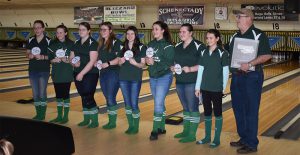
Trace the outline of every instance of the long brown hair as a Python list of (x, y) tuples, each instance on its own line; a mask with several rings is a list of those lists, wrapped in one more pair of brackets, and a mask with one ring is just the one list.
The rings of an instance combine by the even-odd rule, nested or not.
[(102, 39), (101, 32), (100, 33), (99, 41), (98, 50), (104, 45), (104, 49), (106, 49), (110, 52), (111, 52), (113, 45), (113, 40), (117, 39), (116, 38), (115, 34), (114, 34), (113, 30), (113, 26), (111, 22), (104, 22), (100, 24), (100, 31), (102, 26), (107, 26), (109, 29), (110, 30), (112, 31), (109, 35), (109, 37), (107, 41), (105, 43), (105, 39), (103, 37)]
[(169, 28), (167, 24), (162, 21), (157, 21), (152, 24), (154, 25), (158, 25), (160, 28), (164, 30), (163, 34), (163, 38), (168, 42), (172, 44), (173, 44)]
[[(138, 31), (136, 27), (134, 26), (130, 26), (126, 29), (125, 34), (126, 35), (129, 30), (133, 31), (135, 33), (135, 37), (134, 42), (132, 48), (132, 50), (135, 56), (139, 51), (140, 53), (140, 51), (139, 47), (141, 43), (140, 42), (138, 34)], [(124, 45), (122, 51), (122, 55), (124, 55), (124, 54), (128, 49), (129, 51), (129, 44), (128, 46), (129, 41), (126, 36), (125, 38)]]

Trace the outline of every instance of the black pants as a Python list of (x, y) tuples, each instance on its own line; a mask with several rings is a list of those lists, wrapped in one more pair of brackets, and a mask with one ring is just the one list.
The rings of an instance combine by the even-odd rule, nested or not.
[(56, 95), (56, 98), (59, 99), (69, 99), (70, 97), (70, 90), (71, 82), (67, 82), (69, 83), (54, 83), (53, 82)]
[(204, 115), (207, 116), (211, 116), (212, 114), (212, 106), (213, 104), (214, 115), (215, 117), (219, 117), (222, 116), (222, 92), (213, 92), (209, 91), (201, 90), (203, 100), (204, 110)]
[(76, 77), (78, 73), (74, 73), (74, 77), (75, 83), (77, 90), (81, 97), (82, 101), (82, 107), (85, 108), (89, 108), (87, 109), (93, 108), (97, 106), (96, 102), (94, 98), (94, 96), (96, 89), (97, 84), (99, 76), (99, 74), (97, 73), (89, 73), (85, 75), (84, 76), (82, 80), (83, 81), (78, 81), (77, 82)]

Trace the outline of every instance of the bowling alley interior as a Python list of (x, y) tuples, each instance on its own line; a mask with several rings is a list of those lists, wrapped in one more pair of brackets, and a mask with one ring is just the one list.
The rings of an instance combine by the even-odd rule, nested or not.
[[(147, 155), (192, 155), (196, 154), (217, 155), (251, 154), (260, 155), (297, 155), (300, 151), (300, 0), (127, 0), (1, 0), (0, 7), (0, 155)], [(204, 86), (218, 85), (220, 83), (219, 93), (221, 116), (216, 114), (217, 108), (214, 97), (209, 101)], [(214, 39), (223, 42), (215, 46), (223, 51), (220, 55), (210, 50), (213, 46), (208, 34), (215, 34)], [(194, 85), (183, 97), (181, 85)], [(238, 37), (244, 38), (255, 35), (243, 44), (237, 41)], [(129, 89), (129, 83), (137, 81), (140, 85), (136, 88)], [(194, 48), (200, 57), (193, 56), (188, 50)], [(186, 107), (191, 102), (195, 107), (193, 112)], [(192, 43), (185, 45), (187, 35), (196, 45)], [(190, 78), (188, 84), (180, 82), (184, 77)], [(163, 73), (171, 76), (167, 81), (163, 81)], [(202, 137), (212, 136), (206, 143)], [(182, 57), (177, 55), (181, 52), (189, 52)], [(234, 63), (240, 60), (239, 67), (235, 68)], [(261, 80), (256, 80), (256, 73), (261, 76)], [(130, 40), (130, 31), (136, 40)], [(248, 51), (256, 53), (250, 58)], [(221, 125), (216, 122), (222, 117)], [(209, 115), (207, 105), (212, 109)], [(187, 67), (179, 62), (192, 65)], [(209, 74), (221, 77), (209, 77)], [(187, 134), (179, 137), (178, 133)], [(175, 63), (181, 67), (174, 68)], [(211, 81), (218, 78), (222, 81)], [(68, 97), (57, 97), (63, 94)], [(221, 33), (219, 38), (215, 32)], [(252, 104), (257, 104), (254, 109)]]

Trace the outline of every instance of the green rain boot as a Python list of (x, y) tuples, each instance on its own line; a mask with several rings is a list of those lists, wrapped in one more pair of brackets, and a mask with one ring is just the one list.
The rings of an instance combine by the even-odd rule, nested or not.
[(70, 104), (70, 99), (65, 99), (64, 102), (64, 112), (63, 117), (60, 123), (63, 124), (67, 123), (69, 121), (68, 114), (69, 116)]
[(154, 113), (153, 124), (153, 128), (150, 136), (150, 140), (156, 140), (158, 139), (158, 135), (159, 129), (161, 125), (162, 118), (162, 114), (160, 114)]
[(158, 134), (166, 134), (165, 124), (166, 118), (166, 111), (164, 111), (162, 115), (162, 118), (160, 126), (158, 130)]
[(131, 107), (127, 106), (126, 108), (125, 106), (126, 114), (126, 115), (128, 122), (129, 127), (128, 128), (125, 132), (126, 134), (130, 134), (132, 132), (133, 128), (133, 120), (132, 111)]
[(196, 142), (196, 144), (206, 144), (211, 142), (211, 130), (212, 120), (212, 116), (205, 116), (205, 138)]
[(137, 134), (139, 132), (139, 128), (140, 114), (139, 110), (135, 111), (134, 110), (132, 116), (133, 118), (133, 128), (131, 134)]
[(83, 108), (83, 112), (84, 120), (77, 125), (80, 126), (85, 126), (89, 124), (90, 122), (90, 113), (87, 108)]
[(200, 120), (200, 113), (198, 112), (191, 112), (190, 115), (190, 126), (188, 136), (185, 137), (179, 140), (179, 142), (184, 143), (186, 143), (196, 141), (196, 135)]
[(41, 111), (41, 114), (39, 118), (39, 120), (45, 120), (46, 113), (47, 107), (47, 100), (45, 99), (41, 99), (41, 109), (40, 107)]
[(57, 117), (49, 122), (54, 123), (62, 121), (63, 106), (63, 99), (59, 99), (55, 100), (57, 101)]
[(41, 110), (40, 101), (35, 101), (34, 103), (36, 114), (32, 119), (37, 120), (39, 120), (41, 114)]
[(95, 107), (91, 109), (90, 110), (91, 117), (90, 118), (91, 122), (88, 126), (88, 128), (95, 128), (99, 126), (98, 117), (98, 109), (99, 108)]
[(185, 111), (183, 113), (184, 118), (183, 119), (183, 130), (182, 132), (175, 135), (174, 138), (182, 138), (188, 136), (190, 125), (190, 113)]
[(215, 148), (219, 146), (220, 144), (220, 135), (221, 135), (223, 120), (221, 115), (220, 117), (216, 117), (215, 120), (215, 136), (213, 141), (210, 145), (211, 148)]
[(108, 107), (108, 112), (109, 122), (105, 125), (101, 127), (104, 129), (111, 129), (116, 128), (117, 111), (117, 105), (114, 105), (116, 106)]

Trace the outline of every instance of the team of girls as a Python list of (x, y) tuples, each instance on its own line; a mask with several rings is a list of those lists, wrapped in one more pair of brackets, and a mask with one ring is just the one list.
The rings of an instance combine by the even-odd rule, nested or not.
[[(83, 119), (78, 125), (94, 128), (99, 126), (98, 117), (98, 108), (94, 96), (99, 78), (101, 88), (106, 101), (108, 120), (107, 124), (103, 125), (102, 129), (112, 129), (116, 127), (118, 105), (116, 100), (116, 96), (120, 87), (124, 99), (126, 116), (128, 121), (128, 128), (124, 133), (129, 134), (136, 134), (139, 130), (140, 110), (138, 104), (142, 81), (143, 68), (147, 65), (150, 78), (150, 86), (154, 101), (153, 129), (150, 135), (150, 140), (157, 140), (159, 135), (166, 133), (165, 123), (166, 115), (165, 99), (172, 83), (174, 71), (176, 80), (176, 90), (183, 108), (183, 131), (175, 135), (183, 143), (195, 141), (197, 129), (200, 121), (199, 104), (199, 95), (203, 97), (205, 120), (205, 138), (196, 143), (203, 144), (210, 143), (210, 147), (217, 147), (220, 143), (220, 137), (222, 126), (222, 94), (227, 84), (228, 74), (229, 54), (223, 50), (219, 31), (212, 29), (207, 31), (206, 38), (207, 46), (193, 37), (193, 26), (189, 24), (184, 24), (180, 27), (179, 34), (181, 41), (174, 46), (171, 37), (168, 25), (160, 21), (153, 23), (152, 28), (153, 39), (148, 43), (147, 47), (140, 42), (137, 28), (131, 25), (126, 29), (124, 43), (117, 39), (114, 33), (113, 25), (109, 22), (103, 22), (100, 26), (100, 36), (98, 42), (90, 36), (91, 26), (85, 22), (79, 23), (79, 34), (80, 38), (73, 43), (68, 37), (68, 29), (63, 25), (59, 25), (56, 29), (56, 39), (52, 41), (44, 35), (44, 25), (42, 21), (36, 21), (34, 25), (35, 36), (29, 39), (27, 55), (30, 60), (29, 69), (30, 80), (32, 84), (34, 100), (37, 114), (34, 119), (44, 120), (47, 103), (46, 91), (51, 62), (52, 66), (52, 72), (51, 76), (54, 84), (57, 104), (57, 117), (50, 122), (67, 123), (70, 104), (70, 85), (73, 80), (82, 101)], [(216, 130), (215, 137), (212, 143), (210, 138), (211, 126), (211, 114), (213, 109), (216, 120)]]

